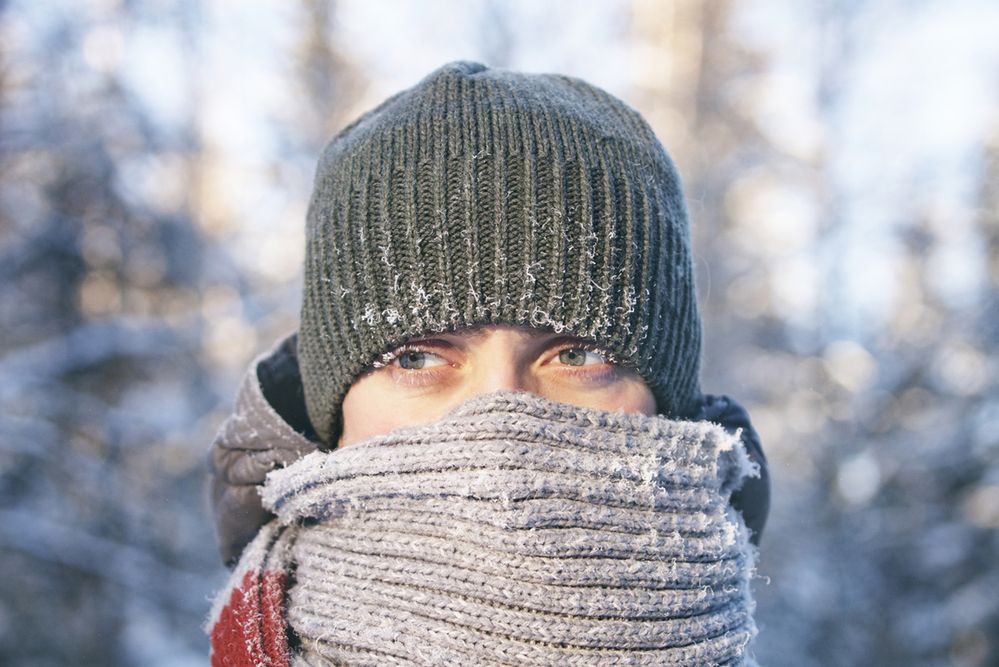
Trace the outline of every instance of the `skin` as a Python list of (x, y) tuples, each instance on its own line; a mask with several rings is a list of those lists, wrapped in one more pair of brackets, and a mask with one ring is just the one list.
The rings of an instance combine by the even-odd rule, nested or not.
[(578, 338), (527, 327), (510, 325), (488, 325), (411, 340), (393, 352), (391, 361), (360, 376), (349, 389), (342, 402), (343, 429), (337, 446), (347, 446), (400, 427), (417, 425), (435, 421), (461, 403), (477, 395), (503, 390), (530, 392), (555, 401), (583, 407), (648, 415), (656, 414), (656, 402), (646, 383), (635, 371), (611, 362), (606, 354)]

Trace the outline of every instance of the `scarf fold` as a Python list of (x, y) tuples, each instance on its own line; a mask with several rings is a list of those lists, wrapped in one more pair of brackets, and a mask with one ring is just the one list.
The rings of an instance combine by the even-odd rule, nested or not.
[(343, 449), (313, 453), (267, 476), (263, 504), (277, 516), (251, 543), (216, 602), (210, 621), (214, 665), (752, 665), (746, 649), (755, 632), (750, 584), (754, 553), (744, 523), (728, 502), (730, 494), (758, 470), (738, 437), (709, 422), (689, 422), (572, 407), (529, 394), (501, 392), (473, 398), (437, 422), (398, 430)]

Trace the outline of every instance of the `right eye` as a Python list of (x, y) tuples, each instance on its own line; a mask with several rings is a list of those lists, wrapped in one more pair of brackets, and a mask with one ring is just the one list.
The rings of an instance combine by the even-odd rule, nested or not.
[(447, 364), (445, 360), (439, 356), (428, 351), (415, 349), (407, 349), (403, 348), (396, 352), (395, 357), (391, 363), (401, 368), (409, 370), (416, 370), (431, 367), (439, 366)]

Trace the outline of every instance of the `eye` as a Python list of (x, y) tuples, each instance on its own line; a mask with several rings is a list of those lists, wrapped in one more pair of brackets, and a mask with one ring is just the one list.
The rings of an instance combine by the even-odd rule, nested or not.
[(580, 347), (563, 348), (558, 355), (559, 361), (563, 364), (571, 366), (583, 366), (588, 364), (601, 364), (607, 361), (601, 353)]
[(431, 367), (445, 365), (447, 362), (439, 356), (428, 351), (415, 349), (407, 349), (403, 348), (396, 352), (396, 356), (391, 363), (395, 364), (404, 369), (411, 370), (416, 370)]

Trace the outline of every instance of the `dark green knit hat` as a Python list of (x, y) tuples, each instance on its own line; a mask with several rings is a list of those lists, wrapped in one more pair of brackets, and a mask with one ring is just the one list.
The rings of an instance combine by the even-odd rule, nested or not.
[(477, 325), (505, 323), (535, 326), (598, 342), (645, 378), (665, 416), (683, 416), (698, 398), (701, 336), (690, 250), (687, 215), (679, 177), (669, 157), (641, 116), (615, 97), (578, 79), (555, 75), (528, 75), (460, 61), (440, 68), (412, 88), (398, 93), (342, 130), (325, 149), (318, 166), (308, 217), (305, 283), (298, 348), (308, 414), (319, 436), (329, 444), (337, 437), (341, 401), (352, 382), (384, 353), (412, 337)]

